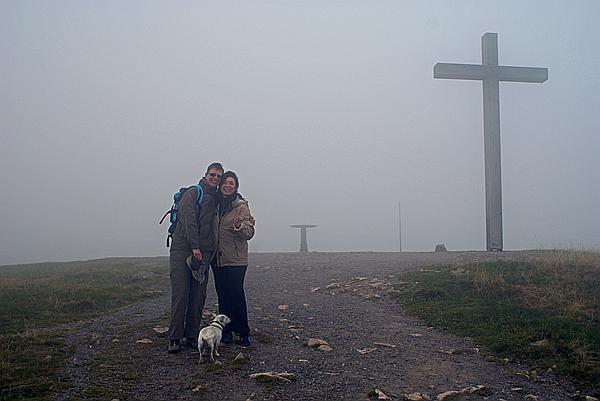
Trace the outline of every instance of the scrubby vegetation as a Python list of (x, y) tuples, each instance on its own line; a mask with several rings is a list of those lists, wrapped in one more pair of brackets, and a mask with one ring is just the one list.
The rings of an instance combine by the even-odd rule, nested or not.
[(551, 369), (570, 376), (582, 388), (600, 388), (600, 254), (594, 252), (548, 251), (527, 258), (516, 260), (500, 256), (496, 261), (411, 270), (402, 274), (400, 281), (395, 287), (395, 292), (400, 302), (410, 311), (431, 325), (449, 330), (460, 335), (472, 337), (477, 343), (496, 355), (526, 362), (538, 368)]
[(82, 262), (52, 263), (0, 267), (0, 378), (0, 400), (19, 399), (41, 399), (51, 390), (60, 385), (60, 374), (69, 351), (68, 345), (61, 341), (60, 330), (47, 330), (56, 325), (80, 320), (157, 295), (168, 280), (168, 262), (166, 258), (118, 258)]

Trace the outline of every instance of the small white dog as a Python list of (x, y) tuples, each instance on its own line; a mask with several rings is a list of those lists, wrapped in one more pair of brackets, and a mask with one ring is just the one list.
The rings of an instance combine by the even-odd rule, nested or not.
[(199, 332), (198, 343), (198, 349), (200, 354), (199, 363), (202, 363), (202, 354), (204, 346), (210, 350), (210, 360), (214, 362), (214, 356), (219, 356), (218, 352), (218, 348), (222, 335), (223, 328), (232, 321), (229, 317), (223, 314), (218, 314), (213, 320), (210, 325), (205, 327)]

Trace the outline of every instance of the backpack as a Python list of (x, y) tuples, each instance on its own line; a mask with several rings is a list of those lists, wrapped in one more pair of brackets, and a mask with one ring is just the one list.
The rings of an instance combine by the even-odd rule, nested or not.
[(170, 214), (170, 222), (171, 224), (168, 230), (166, 245), (168, 248), (170, 245), (170, 241), (175, 231), (178, 221), (178, 213), (179, 203), (181, 199), (184, 194), (188, 190), (192, 188), (196, 188), (197, 192), (196, 203), (199, 207), (201, 205), (204, 195), (201, 185), (198, 184), (193, 186), (180, 188), (173, 196), (174, 202), (170, 209), (163, 216), (159, 222), (159, 224), (162, 224), (166, 217)]

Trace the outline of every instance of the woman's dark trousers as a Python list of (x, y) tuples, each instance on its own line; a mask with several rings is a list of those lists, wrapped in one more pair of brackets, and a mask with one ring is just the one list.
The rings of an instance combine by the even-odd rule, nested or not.
[(244, 288), (244, 282), (247, 266), (223, 266), (221, 267), (213, 267), (215, 285), (218, 297), (219, 313), (227, 315), (231, 319), (231, 323), (225, 327), (225, 332), (235, 332), (242, 336), (247, 336), (250, 332), (247, 314), (247, 307)]

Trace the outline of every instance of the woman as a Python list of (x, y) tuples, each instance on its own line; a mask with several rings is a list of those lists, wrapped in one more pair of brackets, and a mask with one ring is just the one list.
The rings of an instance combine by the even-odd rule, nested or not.
[(254, 220), (250, 213), (247, 201), (238, 193), (239, 183), (237, 175), (231, 171), (226, 171), (222, 177), (220, 187), (221, 198), (219, 208), (218, 266), (213, 269), (220, 314), (225, 314), (231, 319), (231, 323), (224, 328), (221, 342), (226, 343), (233, 343), (233, 332), (239, 334), (239, 345), (246, 347), (251, 345), (250, 330), (248, 323), (247, 310), (244, 288), (244, 280), (248, 264), (248, 241), (255, 235)]

